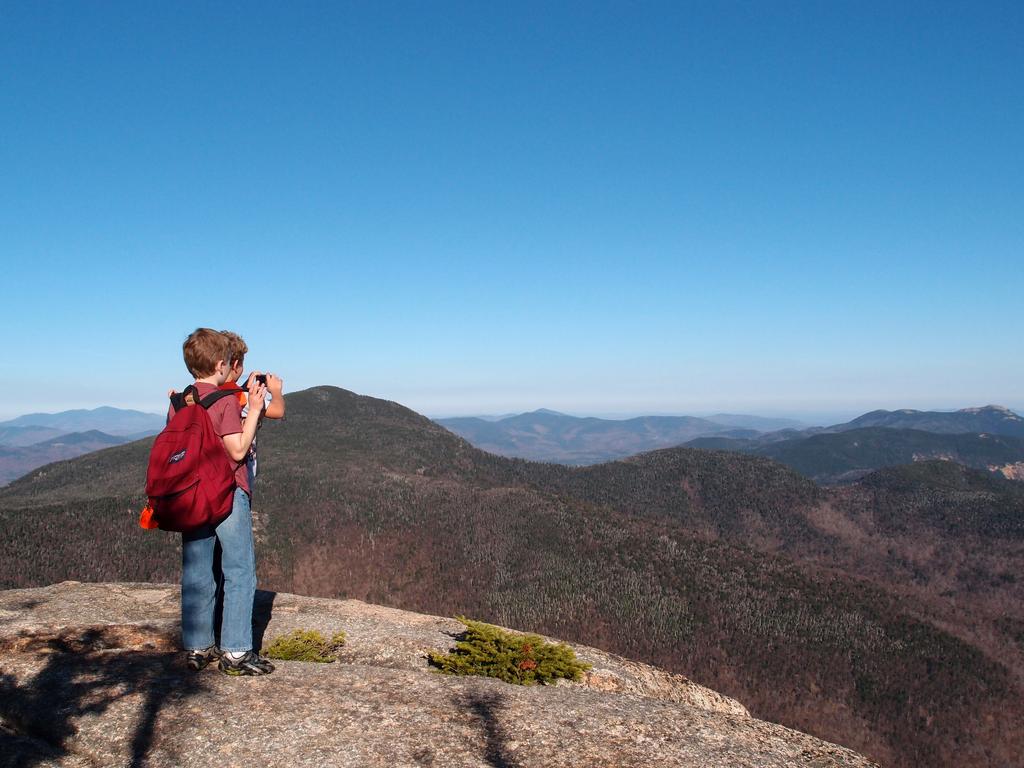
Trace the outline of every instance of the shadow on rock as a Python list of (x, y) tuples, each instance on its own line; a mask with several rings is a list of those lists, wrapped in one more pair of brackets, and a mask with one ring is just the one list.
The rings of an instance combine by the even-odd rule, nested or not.
[(520, 768), (520, 763), (509, 752), (507, 734), (499, 719), (499, 715), (503, 708), (503, 697), (495, 692), (473, 692), (463, 694), (456, 699), (456, 704), (474, 715), (484, 731), (486, 742), (484, 758), (491, 767), (498, 768)]
[(186, 670), (175, 647), (175, 638), (155, 628), (132, 626), (109, 626), (50, 634), (24, 634), (5, 640), (1, 652), (44, 656), (45, 664), (33, 678), (21, 682), (12, 674), (0, 674), (0, 766), (24, 768), (65, 756), (73, 752), (71, 742), (77, 731), (76, 721), (83, 716), (100, 714), (119, 701), (133, 696), (140, 701), (134, 708), (138, 713), (132, 732), (125, 735), (126, 748), (130, 750), (129, 766), (142, 766), (150, 749), (159, 712), (168, 699), (181, 700), (202, 691), (200, 676)]
[(253, 626), (253, 646), (257, 651), (262, 650), (265, 633), (271, 619), (273, 606), (277, 593), (258, 589), (255, 595), (252, 620)]

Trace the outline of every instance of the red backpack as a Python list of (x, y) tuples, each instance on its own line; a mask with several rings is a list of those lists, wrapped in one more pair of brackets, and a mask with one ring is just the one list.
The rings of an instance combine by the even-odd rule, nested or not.
[(216, 391), (201, 399), (195, 386), (191, 385), (170, 399), (175, 412), (163, 431), (158, 435), (151, 450), (147, 474), (146, 489), (149, 502), (140, 519), (141, 527), (183, 532), (188, 532), (208, 524), (216, 525), (231, 513), (235, 487), (235, 465), (226, 453), (222, 440), (215, 432), (207, 410), (220, 399), (235, 395), (230, 391)]

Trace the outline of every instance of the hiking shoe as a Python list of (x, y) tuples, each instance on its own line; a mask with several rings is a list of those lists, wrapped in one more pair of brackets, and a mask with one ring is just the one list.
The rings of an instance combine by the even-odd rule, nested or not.
[(213, 661), (219, 659), (222, 655), (215, 645), (201, 650), (189, 650), (186, 654), (186, 659), (187, 667), (193, 671), (200, 671)]
[(227, 654), (221, 655), (218, 666), (221, 672), (233, 676), (253, 676), (270, 674), (275, 668), (273, 664), (266, 659), (260, 656), (254, 650), (249, 650), (239, 659), (235, 659)]

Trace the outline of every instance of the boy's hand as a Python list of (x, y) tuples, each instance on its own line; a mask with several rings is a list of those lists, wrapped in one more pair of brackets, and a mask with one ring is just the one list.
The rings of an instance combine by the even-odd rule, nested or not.
[(267, 418), (274, 419), (282, 419), (285, 415), (285, 400), (282, 392), (283, 388), (283, 379), (273, 374), (267, 373), (267, 385), (272, 397), (271, 402), (266, 406), (264, 414)]
[(260, 414), (265, 406), (265, 398), (267, 391), (267, 386), (257, 381), (258, 372), (253, 372), (250, 376), (248, 382), (248, 391), (249, 415)]

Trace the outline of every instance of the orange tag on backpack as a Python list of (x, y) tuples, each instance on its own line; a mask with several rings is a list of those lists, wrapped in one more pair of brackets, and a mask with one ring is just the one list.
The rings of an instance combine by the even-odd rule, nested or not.
[(148, 502), (140, 513), (139, 524), (143, 529), (154, 529), (158, 528), (158, 522), (155, 516), (154, 511)]

